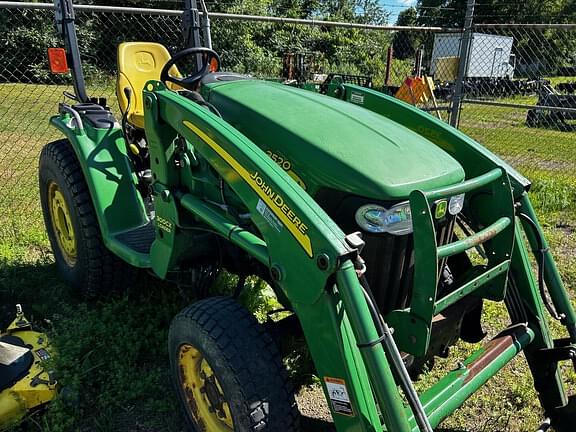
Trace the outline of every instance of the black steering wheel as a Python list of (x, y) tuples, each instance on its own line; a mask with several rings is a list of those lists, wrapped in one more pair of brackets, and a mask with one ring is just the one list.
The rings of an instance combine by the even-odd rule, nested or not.
[[(208, 73), (213, 60), (217, 60), (216, 67), (216, 71), (219, 71), (220, 57), (214, 50), (203, 47), (191, 47), (178, 52), (164, 65), (160, 75), (160, 80), (165, 83), (171, 82), (180, 86), (188, 90), (195, 91), (197, 86), (198, 81)], [(179, 61), (186, 57), (201, 54), (203, 55), (203, 64), (199, 71), (188, 77), (176, 77), (169, 74), (169, 70)]]

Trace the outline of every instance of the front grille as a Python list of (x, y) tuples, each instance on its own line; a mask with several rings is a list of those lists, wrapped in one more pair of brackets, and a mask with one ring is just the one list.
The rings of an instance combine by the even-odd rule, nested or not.
[[(367, 266), (366, 277), (381, 312), (387, 314), (393, 310), (406, 308), (410, 302), (413, 287), (414, 271), (414, 243), (413, 235), (396, 236), (388, 234), (373, 235), (365, 234), (364, 238), (366, 244), (362, 254)], [(451, 242), (454, 222), (452, 219), (436, 225), (438, 246)], [(446, 261), (439, 262), (438, 274), (440, 277)]]
[[(386, 314), (395, 309), (403, 309), (409, 305), (413, 288), (414, 268), (414, 246), (413, 235), (397, 236), (389, 234), (373, 234), (362, 232), (365, 244), (362, 256), (367, 265), (366, 277), (382, 314)], [(355, 221), (355, 213), (362, 205), (372, 203), (380, 205), (388, 209), (400, 201), (381, 201), (350, 195), (342, 191), (325, 188), (316, 193), (315, 200), (333, 219), (346, 234), (361, 230)], [(454, 226), (454, 218), (449, 215), (440, 221), (436, 221), (437, 245), (443, 245), (451, 242)], [(438, 275), (440, 281), (446, 261), (442, 260), (438, 267)]]
[(388, 234), (382, 235), (368, 235), (364, 236), (366, 244), (362, 253), (367, 268), (366, 277), (381, 312), (386, 314), (395, 309), (407, 307), (412, 288), (414, 271), (414, 254), (413, 235), (396, 236)]

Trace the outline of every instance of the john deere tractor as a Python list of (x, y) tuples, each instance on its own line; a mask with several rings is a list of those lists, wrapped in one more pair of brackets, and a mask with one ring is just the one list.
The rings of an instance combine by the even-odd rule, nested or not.
[[(576, 316), (528, 196), (531, 182), (468, 136), (417, 109), (379, 92), (334, 79), (321, 94), (219, 70), (219, 56), (211, 47), (207, 12), (199, 13), (193, 0), (186, 11), (188, 48), (171, 55), (162, 44), (128, 41), (118, 46), (118, 97), (122, 118), (115, 118), (103, 100), (86, 95), (70, 0), (56, 0), (56, 18), (66, 49), (51, 51), (53, 68), (73, 71), (75, 94), (50, 121), (65, 137), (45, 146), (40, 157), (40, 191), (46, 226), (62, 277), (88, 297), (123, 289), (142, 268), (162, 279), (183, 281), (197, 300), (174, 318), (169, 334), (169, 354), (174, 383), (191, 429), (198, 431), (299, 431), (299, 415), (282, 360), (281, 342), (286, 335), (304, 338), (338, 431), (431, 431), (520, 352), (525, 353), (544, 412), (557, 431), (574, 430), (573, 399), (567, 398), (558, 364), (576, 355)], [(504, 302), (511, 323), (468, 358), (454, 358), (455, 368), (430, 388), (417, 394), (412, 379), (437, 356), (446, 356), (459, 339), (476, 344), (487, 337), (481, 323), (483, 301)], [(221, 268), (243, 279), (250, 275), (269, 283), (285, 313), (262, 325), (235, 300), (243, 284), (229, 297), (212, 297), (209, 286)], [(558, 319), (567, 335), (553, 341), (547, 324)], [(537, 273), (531, 270), (531, 254), (537, 259)], [(185, 63), (193, 63), (192, 72), (185, 72)]]

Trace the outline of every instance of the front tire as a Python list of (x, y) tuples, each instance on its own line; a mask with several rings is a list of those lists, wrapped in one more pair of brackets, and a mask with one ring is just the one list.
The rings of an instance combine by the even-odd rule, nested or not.
[(92, 298), (105, 293), (117, 292), (125, 288), (134, 271), (130, 266), (110, 252), (104, 245), (89, 191), (79, 163), (68, 140), (60, 140), (47, 144), (42, 150), (39, 163), (39, 183), (41, 204), (46, 228), (59, 272), (63, 279), (86, 298)]
[(244, 432), (299, 432), (299, 415), (292, 386), (288, 379), (278, 348), (265, 330), (248, 311), (229, 297), (212, 297), (193, 304), (182, 311), (173, 320), (169, 334), (169, 352), (173, 380), (189, 426), (194, 431), (225, 432), (229, 431)]

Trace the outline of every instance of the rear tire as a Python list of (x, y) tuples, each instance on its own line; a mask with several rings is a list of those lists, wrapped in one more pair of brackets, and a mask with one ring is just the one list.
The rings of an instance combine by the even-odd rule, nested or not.
[(295, 400), (293, 388), (287, 376), (278, 348), (265, 330), (248, 311), (230, 297), (212, 297), (195, 303), (185, 309), (174, 318), (169, 333), (169, 352), (173, 380), (189, 426), (194, 431), (278, 432), (298, 432), (300, 416)]
[(68, 140), (60, 140), (47, 144), (42, 150), (39, 163), (39, 180), (40, 196), (46, 229), (54, 254), (57, 267), (63, 279), (86, 298), (93, 298), (100, 295), (123, 291), (134, 274), (134, 269), (110, 252), (104, 245), (89, 191), (79, 163)]

